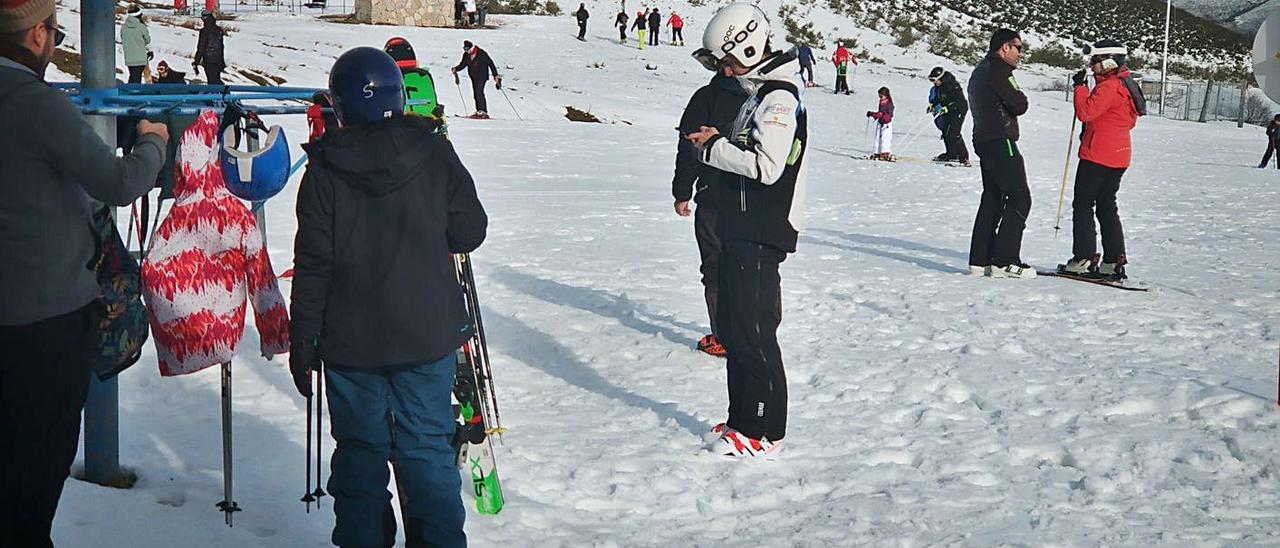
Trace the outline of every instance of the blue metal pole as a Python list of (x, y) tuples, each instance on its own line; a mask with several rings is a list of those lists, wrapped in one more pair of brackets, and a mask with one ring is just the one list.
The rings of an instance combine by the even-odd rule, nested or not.
[[(115, 378), (101, 383), (92, 375), (84, 415), (85, 480), (102, 485), (120, 485), (123, 477), (119, 465), (119, 433), (118, 386)], [(114, 0), (84, 0), (81, 4), (81, 35), (83, 88), (87, 90), (115, 88)], [(110, 146), (115, 146), (116, 118), (109, 116), (90, 116), (89, 121), (101, 138)]]

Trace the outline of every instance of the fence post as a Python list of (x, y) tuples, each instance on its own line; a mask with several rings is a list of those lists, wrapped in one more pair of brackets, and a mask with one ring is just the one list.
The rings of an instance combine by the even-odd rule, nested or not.
[(1205, 92), (1202, 107), (1198, 120), (1201, 124), (1206, 122), (1209, 108), (1210, 98), (1210, 92), (1212, 91), (1214, 83), (1212, 77), (1206, 82)]
[(1237, 121), (1237, 128), (1243, 128), (1246, 112), (1246, 105), (1249, 87), (1248, 83), (1242, 84), (1239, 106), (1239, 113)]

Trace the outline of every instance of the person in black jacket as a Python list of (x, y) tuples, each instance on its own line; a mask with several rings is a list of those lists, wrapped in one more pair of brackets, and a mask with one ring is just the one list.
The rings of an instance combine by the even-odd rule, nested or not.
[(647, 17), (647, 20), (649, 32), (649, 37), (648, 41), (650, 46), (655, 46), (659, 45), (659, 35), (662, 19), (658, 9), (659, 8), (654, 7)]
[(625, 44), (626, 38), (627, 22), (628, 24), (629, 16), (625, 10), (621, 10), (617, 15), (615, 19), (615, 26), (617, 26), (620, 33), (620, 42)]
[(1032, 278), (1036, 271), (1020, 259), (1022, 235), (1032, 202), (1027, 180), (1024, 160), (1018, 149), (1019, 128), (1017, 118), (1028, 110), (1028, 101), (1012, 74), (1022, 56), (1023, 41), (1017, 32), (1002, 27), (994, 33), (990, 41), (988, 54), (975, 69), (970, 78), (968, 91), (974, 122), (974, 149), (981, 160), (983, 191), (972, 234), (969, 262), (972, 274), (986, 273), (993, 277)]
[(155, 83), (160, 84), (186, 84), (186, 73), (172, 70), (169, 66), (166, 61), (162, 60), (157, 64), (157, 71)]
[(450, 69), (455, 78), (455, 82), (458, 82), (458, 72), (465, 67), (472, 84), (476, 108), (473, 118), (489, 118), (487, 111), (487, 101), (485, 97), (485, 86), (491, 72), (495, 80), (496, 89), (501, 89), (502, 78), (498, 73), (496, 66), (487, 52), (469, 41), (464, 41), (463, 48), (464, 53), (459, 64)]
[(580, 7), (575, 13), (576, 18), (579, 26), (579, 33), (577, 37), (580, 41), (585, 41), (585, 37), (588, 18), (589, 20), (589, 15), (588, 11), (585, 7), (585, 3), (580, 3)]
[(929, 74), (929, 79), (937, 90), (935, 102), (929, 106), (936, 116), (946, 148), (944, 153), (934, 158), (935, 161), (955, 161), (970, 166), (969, 153), (962, 136), (961, 131), (969, 107), (962, 88), (952, 73), (936, 66)]
[[(1258, 168), (1266, 168), (1280, 141), (1280, 114), (1276, 114), (1272, 121), (1268, 125), (1266, 129), (1268, 144), (1265, 154)], [(1277, 168), (1280, 168), (1280, 155), (1277, 155)]]
[(395, 468), (408, 546), (465, 546), (465, 509), (461, 500), (461, 483), (450, 441), (456, 429), (450, 401), (456, 371), (455, 352), (474, 332), (450, 254), (474, 252), (486, 238), (487, 219), (472, 178), (439, 128), (439, 120), (406, 115), (402, 74), (393, 60), (379, 49), (357, 48), (338, 57), (329, 78), (341, 127), (327, 129), (319, 139), (303, 145), (310, 160), (297, 194), (297, 225), (290, 328), (290, 370), (299, 393), (312, 397), (311, 371), (323, 371), (333, 433), (336, 443), (328, 486), (336, 516), (332, 540), (338, 546), (393, 546), (396, 526), (389, 492), (389, 460)]
[(697, 150), (684, 136), (699, 131), (702, 126), (714, 127), (723, 134), (728, 134), (742, 106), (748, 98), (748, 93), (736, 79), (722, 69), (709, 82), (694, 93), (684, 111), (678, 127), (680, 137), (677, 149), (675, 172), (672, 182), (675, 212), (682, 217), (690, 216), (690, 199), (697, 204), (694, 219), (695, 236), (701, 257), (702, 283), (712, 331), (698, 342), (698, 349), (716, 357), (725, 357), (725, 351), (717, 335), (717, 315), (720, 242), (716, 234), (719, 187), (721, 180), (737, 179), (734, 175), (706, 165), (699, 160)]
[(206, 11), (202, 16), (203, 26), (199, 32), (197, 49), (194, 56), (193, 65), (193, 72), (198, 76), (201, 66), (205, 69), (208, 85), (224, 85), (220, 75), (226, 66), (224, 51), (224, 40), (225, 32), (217, 24), (215, 16), (210, 12)]

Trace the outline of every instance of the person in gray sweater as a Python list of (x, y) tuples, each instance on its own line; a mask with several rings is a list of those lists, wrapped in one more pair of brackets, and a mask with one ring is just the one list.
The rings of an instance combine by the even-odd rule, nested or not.
[(96, 305), (100, 292), (93, 269), (100, 242), (91, 222), (91, 198), (119, 207), (130, 203), (151, 189), (164, 162), (167, 128), (162, 124), (139, 122), (140, 137), (131, 154), (120, 157), (100, 139), (68, 97), (44, 82), (44, 73), (63, 34), (57, 27), (54, 0), (0, 3), (0, 158), (0, 349), (0, 476), (0, 546), (51, 547), (50, 530), (62, 489), (77, 451), (81, 412), (86, 399), (92, 361), (100, 350), (98, 325), (104, 308)]

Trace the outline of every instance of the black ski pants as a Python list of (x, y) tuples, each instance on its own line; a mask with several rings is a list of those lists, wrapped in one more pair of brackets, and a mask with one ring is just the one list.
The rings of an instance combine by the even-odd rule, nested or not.
[(578, 39), (584, 41), (587, 28), (586, 21), (579, 21), (579, 28)]
[(1125, 168), (1111, 168), (1083, 159), (1079, 163), (1075, 181), (1073, 203), (1073, 258), (1090, 258), (1096, 253), (1097, 245), (1094, 220), (1095, 213), (1100, 227), (1104, 262), (1114, 263), (1119, 256), (1125, 255), (1123, 229), (1118, 213), (1117, 194)]
[(836, 76), (835, 87), (835, 92), (848, 92), (849, 90), (846, 75), (840, 74)]
[(620, 35), (620, 41), (625, 43), (626, 39), (626, 31), (627, 27), (624, 25), (619, 25), (618, 28)]
[(649, 29), (648, 44), (652, 46), (656, 46), (659, 45), (660, 39), (660, 27), (650, 25)]
[(485, 87), (488, 81), (487, 79), (478, 79), (472, 78), (471, 80), (473, 91), (473, 96), (477, 112), (482, 112), (487, 113), (487, 101), (485, 95)]
[(146, 65), (138, 65), (136, 66), (128, 66), (129, 77), (128, 78), (128, 83), (133, 84), (142, 83)]
[(709, 315), (712, 334), (719, 338), (717, 313), (719, 278), (719, 257), (721, 249), (720, 242), (716, 232), (718, 215), (717, 208), (713, 205), (700, 205), (696, 209), (694, 215), (695, 235), (701, 258), (700, 270), (702, 275), (701, 281), (704, 287), (704, 296)]
[(786, 254), (769, 246), (747, 241), (736, 240), (721, 242), (718, 323), (720, 341), (727, 351), (727, 373), (729, 404), (727, 425), (751, 438), (767, 438), (772, 441), (780, 441), (785, 435), (787, 408), (787, 388), (783, 362), (777, 338), (777, 330), (782, 319), (779, 266)]
[(808, 65), (802, 64), (800, 68), (800, 72), (802, 79), (806, 84), (814, 81), (813, 69), (812, 65)]
[(208, 85), (224, 85), (222, 78), (222, 71), (226, 68), (222, 65), (204, 64), (204, 68)]
[[(1276, 153), (1276, 140), (1269, 139), (1269, 143), (1263, 158), (1258, 167), (1260, 168), (1267, 167), (1272, 157), (1273, 153)], [(1277, 169), (1280, 169), (1280, 154), (1277, 154)]]
[(975, 143), (974, 149), (981, 161), (983, 188), (980, 205), (975, 220), (971, 242), (969, 264), (979, 266), (1021, 264), (1020, 251), (1023, 233), (1032, 202), (1030, 190), (1028, 186), (1024, 161), (1014, 141), (1006, 139)]
[(682, 31), (682, 27), (673, 27), (672, 33), (672, 37), (673, 43), (683, 44), (684, 40), (683, 39)]
[(944, 117), (943, 139), (946, 146), (946, 151), (945, 153), (947, 158), (963, 162), (969, 160), (969, 152), (962, 136), (962, 129), (966, 115), (962, 110), (961, 112), (949, 112)]
[(0, 401), (0, 482), (0, 547), (53, 547), (50, 532), (64, 484), (77, 451), (82, 411), (87, 397), (92, 360), (98, 351), (95, 305), (91, 304), (69, 313), (31, 324), (0, 327)]

